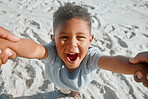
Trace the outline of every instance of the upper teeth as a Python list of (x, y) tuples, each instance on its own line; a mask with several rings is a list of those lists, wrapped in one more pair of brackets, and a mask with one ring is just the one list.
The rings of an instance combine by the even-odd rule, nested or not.
[(74, 55), (76, 53), (70, 53), (68, 54)]

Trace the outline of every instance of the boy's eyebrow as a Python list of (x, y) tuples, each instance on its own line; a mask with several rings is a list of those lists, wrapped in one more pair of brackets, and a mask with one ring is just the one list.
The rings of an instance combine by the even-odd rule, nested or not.
[(68, 33), (65, 32), (60, 32), (59, 35), (66, 34)]
[(85, 35), (87, 34), (83, 32), (79, 32), (76, 34), (81, 34)]
[[(87, 34), (83, 32), (79, 32), (75, 34), (80, 34), (85, 35)], [(59, 35), (66, 34), (70, 34), (65, 32), (60, 32)]]

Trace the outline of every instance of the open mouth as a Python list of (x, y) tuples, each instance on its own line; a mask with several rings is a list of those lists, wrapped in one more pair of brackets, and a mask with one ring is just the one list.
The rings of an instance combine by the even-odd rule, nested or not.
[(77, 59), (78, 55), (78, 53), (68, 53), (67, 56), (68, 61), (73, 62)]

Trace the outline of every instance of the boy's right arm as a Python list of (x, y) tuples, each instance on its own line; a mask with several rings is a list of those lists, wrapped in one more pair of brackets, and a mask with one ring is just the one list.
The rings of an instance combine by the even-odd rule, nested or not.
[(6, 50), (4, 49), (9, 48), (16, 52), (16, 56), (21, 57), (32, 59), (43, 59), (47, 57), (48, 55), (48, 53), (45, 47), (37, 43), (32, 40), (26, 39), (20, 39), (20, 41), (16, 42), (12, 42), (5, 39), (0, 38), (0, 49), (2, 50)]

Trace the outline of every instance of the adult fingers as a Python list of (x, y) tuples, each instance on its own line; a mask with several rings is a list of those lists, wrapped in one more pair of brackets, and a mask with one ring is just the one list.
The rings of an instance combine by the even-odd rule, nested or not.
[(3, 65), (4, 64), (6, 63), (8, 59), (8, 54), (7, 56), (5, 52), (1, 50), (0, 58)]
[[(0, 50), (1, 52), (0, 56), (1, 64), (0, 62), (1, 66), (2, 64), (6, 64), (7, 60), (8, 62), (8, 58), (10, 59), (14, 59), (16, 56), (15, 52), (8, 48), (4, 50)], [(9, 58), (9, 57), (10, 57), (11, 58)]]
[[(0, 59), (0, 68), (2, 64), (1, 58)], [(2, 52), (0, 49), (0, 56)]]
[(2, 64), (6, 64), (6, 63), (8, 60), (8, 56), (6, 55), (0, 60), (2, 60)]
[(0, 27), (0, 37), (11, 41), (19, 41), (21, 39), (15, 36), (9, 31), (5, 29), (2, 27)]
[(143, 71), (139, 71), (135, 72), (134, 76), (134, 80), (137, 82), (142, 82), (142, 79), (144, 76), (142, 72)]
[[(4, 59), (5, 60), (6, 57), (4, 56), (6, 56), (10, 59), (14, 59), (16, 57), (16, 53), (12, 50), (8, 48), (6, 48), (2, 53), (2, 50), (0, 50), (0, 57), (2, 61)], [(3, 64), (3, 61), (2, 62)], [(4, 63), (5, 63), (6, 62), (4, 62)], [(5, 58), (4, 58), (4, 57), (5, 57)]]
[(148, 63), (148, 50), (147, 52), (143, 52), (139, 53), (134, 57), (130, 58), (129, 61), (134, 64), (141, 63), (139, 62), (144, 62)]
[(0, 61), (0, 68), (2, 64), (1, 58)]
[(16, 57), (16, 53), (12, 50), (8, 48), (5, 50), (5, 52), (9, 59), (14, 59)]
[(143, 77), (142, 82), (145, 87), (148, 87), (148, 72), (147, 75)]

